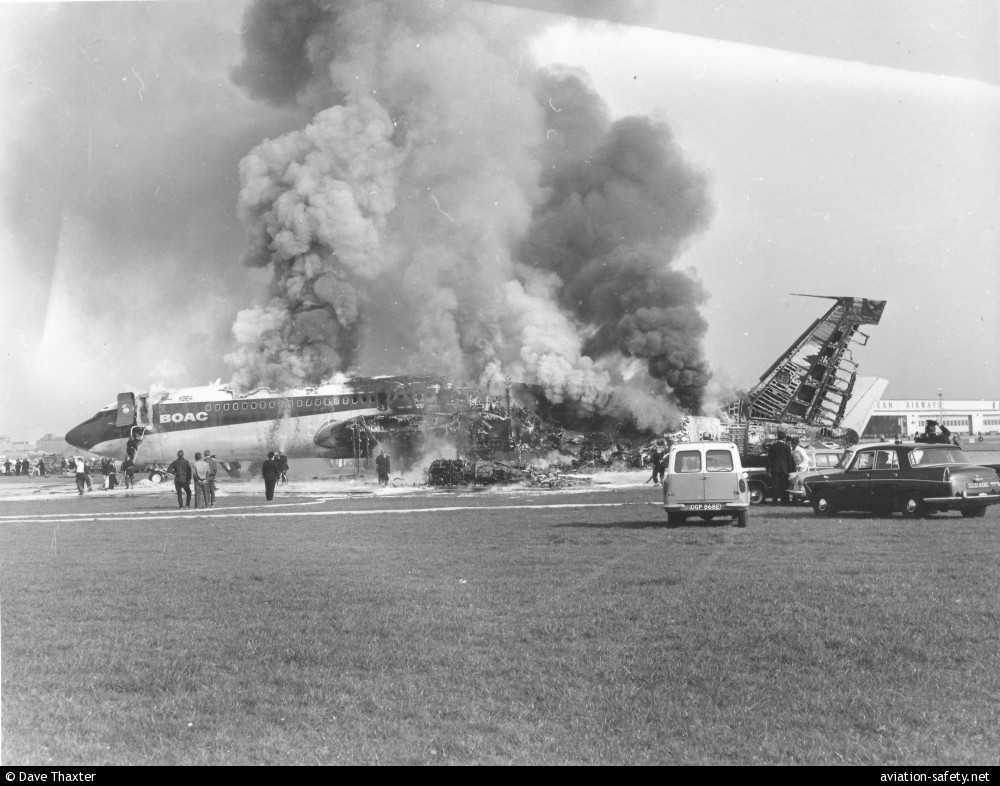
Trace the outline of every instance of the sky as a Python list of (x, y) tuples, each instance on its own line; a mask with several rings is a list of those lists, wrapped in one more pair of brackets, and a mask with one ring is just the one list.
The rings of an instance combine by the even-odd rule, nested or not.
[[(600, 402), (605, 386), (631, 390), (632, 404), (665, 394), (674, 408), (708, 407), (734, 389), (747, 389), (826, 305), (791, 293), (885, 298), (885, 316), (854, 354), (862, 374), (889, 379), (888, 398), (997, 399), (1000, 395), (1000, 234), (1000, 27), (996, 2), (792, 2), (696, 4), (540, 2), (471, 4), (430, 0), (406, 24), (375, 14), (376, 3), (342, 4), (353, 11), (325, 28), (315, 3), (270, 5), (288, 11), (278, 47), (247, 40), (268, 26), (254, 23), (244, 2), (0, 4), (0, 282), (0, 435), (25, 440), (65, 431), (124, 391), (225, 382), (278, 384), (337, 366), (366, 374), (444, 370), (486, 377), (512, 373), (561, 394)], [(646, 143), (658, 150), (632, 177), (643, 186), (612, 200), (614, 179), (581, 187), (581, 166), (566, 160), (593, 137), (593, 155), (580, 160), (613, 168)], [(633, 233), (621, 246), (601, 236), (584, 252), (578, 248), (582, 231)], [(534, 137), (575, 140), (554, 152)], [(299, 40), (296, 28), (324, 31)], [(617, 262), (628, 277), (606, 272)]]

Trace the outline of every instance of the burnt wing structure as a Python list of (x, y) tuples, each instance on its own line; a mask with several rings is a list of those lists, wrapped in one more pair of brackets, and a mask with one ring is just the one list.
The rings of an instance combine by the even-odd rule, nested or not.
[(866, 346), (869, 336), (859, 329), (864, 325), (878, 325), (887, 301), (848, 297), (828, 297), (836, 303), (809, 327), (761, 377), (742, 403), (744, 417), (754, 420), (832, 428), (839, 427), (852, 394), (857, 372), (857, 365), (852, 358), (851, 345)]

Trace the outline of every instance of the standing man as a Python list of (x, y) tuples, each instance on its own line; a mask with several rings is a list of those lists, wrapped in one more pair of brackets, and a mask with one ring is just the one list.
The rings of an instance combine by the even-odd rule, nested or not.
[(261, 470), (262, 477), (265, 485), (265, 497), (267, 501), (273, 500), (274, 488), (280, 476), (280, 465), (275, 459), (275, 454), (273, 451), (268, 453), (268, 458), (262, 463)]
[(283, 451), (279, 450), (276, 456), (276, 460), (278, 464), (281, 484), (287, 483), (287, 472), (289, 468), (288, 460)]
[(83, 495), (85, 487), (89, 486), (86, 469), (86, 464), (82, 457), (77, 456), (73, 458), (76, 484), (79, 495)]
[(377, 473), (378, 484), (384, 486), (386, 483), (388, 477), (387, 460), (384, 451), (380, 451), (375, 461)]
[(124, 478), (124, 487), (127, 489), (134, 488), (134, 461), (128, 457), (122, 462), (122, 471)]
[[(174, 481), (178, 502), (180, 508), (191, 506), (191, 498), (192, 494), (191, 483), (193, 472), (191, 464), (185, 459), (183, 450), (179, 450), (177, 454), (177, 458), (170, 464), (167, 471), (174, 475)], [(186, 493), (186, 503), (182, 497)]]
[(206, 489), (208, 498), (208, 503), (210, 507), (214, 507), (216, 493), (216, 480), (218, 465), (216, 458), (206, 449), (204, 453), (205, 460), (209, 466)]
[(203, 458), (201, 453), (196, 452), (193, 467), (195, 509), (199, 508), (199, 498), (201, 501), (201, 507), (208, 507), (207, 486), (208, 479), (209, 465)]
[(656, 442), (650, 454), (653, 474), (652, 477), (654, 484), (662, 482), (663, 476), (663, 455), (660, 443)]
[(799, 438), (793, 437), (791, 441), (793, 457), (796, 471), (801, 472), (807, 471), (809, 466), (809, 457), (807, 451), (800, 444)]
[(794, 458), (785, 433), (779, 430), (778, 439), (769, 447), (767, 468), (772, 480), (775, 501), (781, 504), (789, 504), (788, 492), (789, 476), (795, 467)]
[(8, 457), (4, 462), (5, 474), (9, 476), (11, 473), (11, 466), (12, 466), (11, 462)]

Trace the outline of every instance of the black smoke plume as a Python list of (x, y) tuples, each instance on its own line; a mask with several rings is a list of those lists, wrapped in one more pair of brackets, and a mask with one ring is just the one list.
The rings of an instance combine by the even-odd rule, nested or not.
[(613, 120), (583, 75), (541, 70), (529, 61), (530, 28), (519, 13), (490, 5), (460, 2), (324, 2), (257, 2), (247, 13), (244, 61), (232, 74), (250, 95), (275, 103), (295, 103), (316, 112), (304, 128), (258, 145), (241, 163), (240, 211), (249, 236), (246, 263), (273, 271), (267, 301), (240, 313), (233, 330), (237, 348), (228, 357), (243, 385), (317, 383), (338, 373), (433, 373), (491, 386), (510, 378), (541, 387), (551, 402), (569, 402), (594, 413), (629, 409), (648, 425), (663, 425), (679, 408), (698, 410), (709, 373), (700, 348), (706, 325), (698, 310), (707, 297), (695, 275), (674, 266), (689, 240), (706, 227), (711, 211), (706, 178), (689, 165), (664, 124), (636, 117)]

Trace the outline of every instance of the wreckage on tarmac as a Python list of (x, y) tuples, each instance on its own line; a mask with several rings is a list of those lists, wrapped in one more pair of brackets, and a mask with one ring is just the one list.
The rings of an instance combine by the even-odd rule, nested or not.
[(404, 469), (418, 458), (437, 455), (453, 464), (432, 466), (430, 482), (443, 484), (496, 482), (537, 478), (541, 466), (567, 473), (598, 469), (625, 470), (647, 466), (653, 449), (673, 442), (711, 438), (736, 442), (750, 465), (758, 462), (779, 429), (820, 441), (856, 442), (885, 385), (884, 379), (865, 384), (860, 397), (852, 346), (868, 343), (860, 326), (879, 324), (886, 301), (833, 296), (834, 305), (808, 328), (769, 368), (754, 387), (717, 417), (685, 416), (669, 434), (639, 429), (634, 418), (581, 415), (568, 406), (550, 404), (536, 387), (508, 381), (501, 395), (431, 377), (400, 376), (346, 378), (320, 386), (278, 391), (261, 389), (240, 395), (227, 386), (182, 389), (155, 394), (127, 392), (66, 434), (67, 443), (96, 454), (121, 459), (138, 443), (138, 461), (168, 463), (180, 449), (191, 453), (208, 446), (223, 464), (259, 460), (271, 450), (282, 450), (290, 459), (309, 457), (353, 460), (357, 471), (382, 449), (394, 457), (394, 469)]
[(721, 417), (720, 437), (739, 445), (746, 466), (758, 464), (779, 430), (815, 442), (824, 442), (846, 446), (857, 442), (888, 382), (878, 378), (858, 378), (858, 364), (853, 357), (853, 347), (866, 346), (870, 336), (861, 330), (862, 326), (879, 324), (887, 301), (862, 298), (800, 295), (804, 297), (823, 297), (835, 301), (833, 305), (790, 345), (760, 378), (750, 391), (731, 403)]

